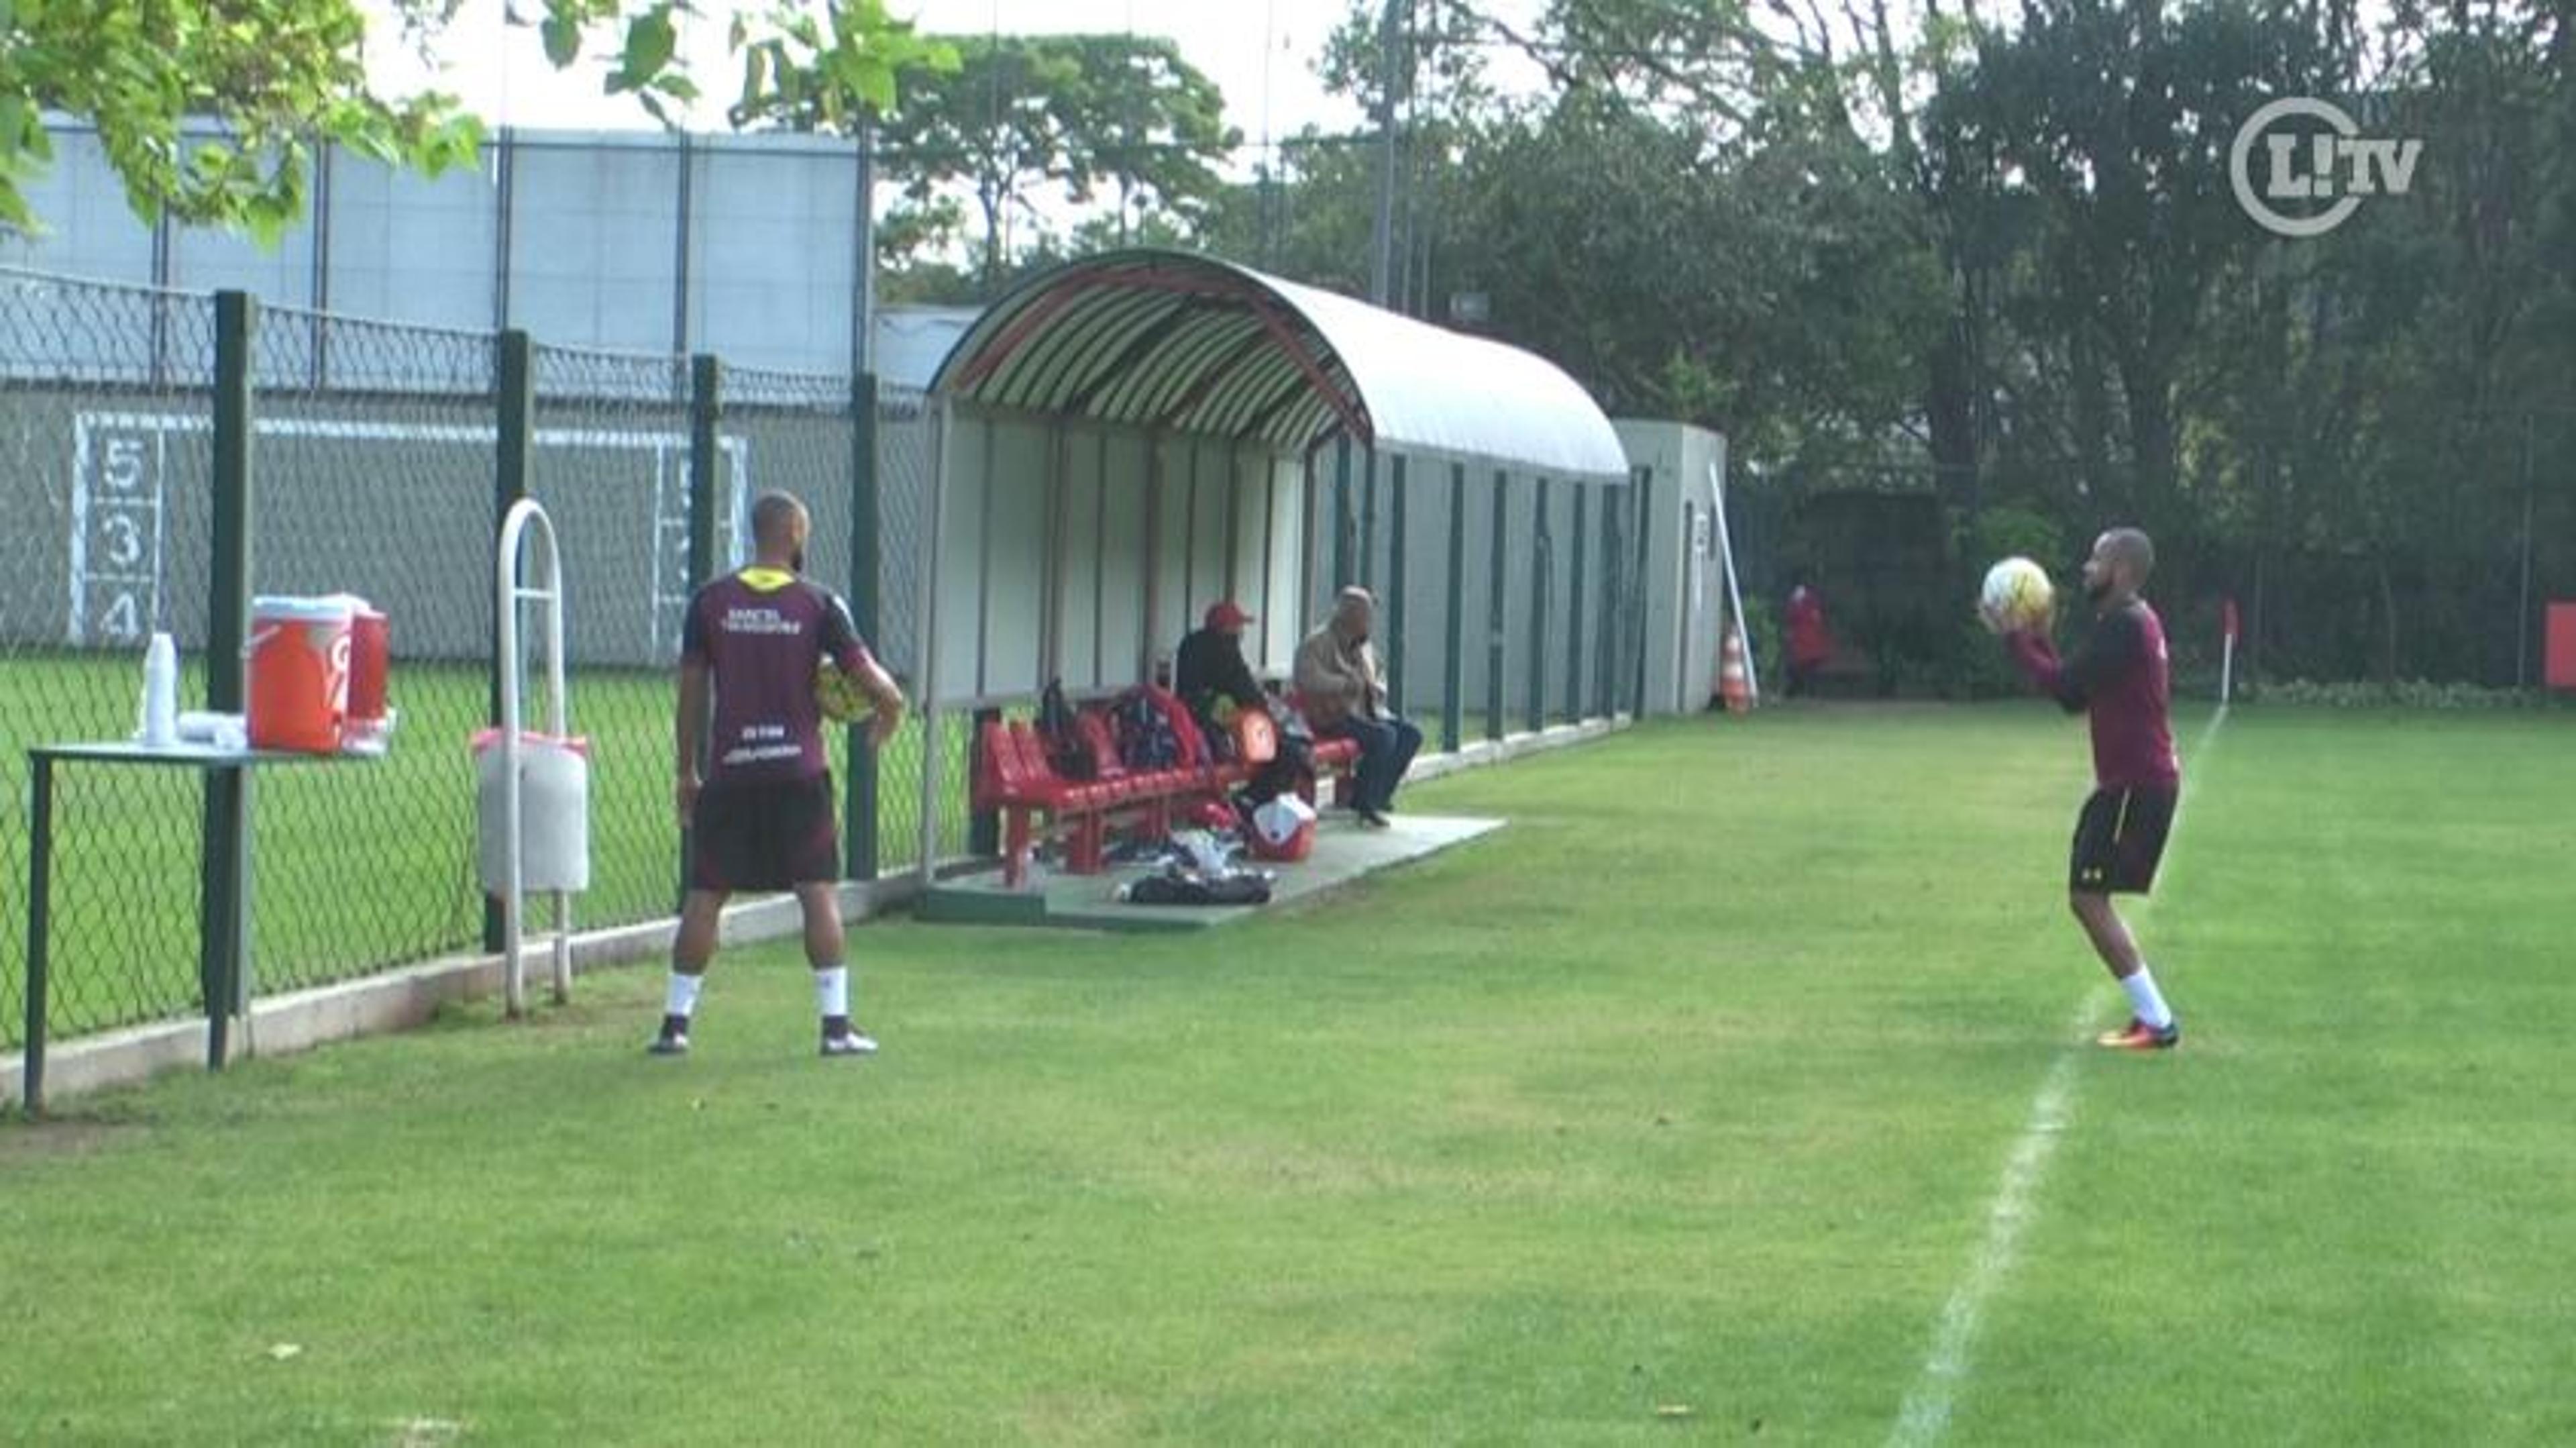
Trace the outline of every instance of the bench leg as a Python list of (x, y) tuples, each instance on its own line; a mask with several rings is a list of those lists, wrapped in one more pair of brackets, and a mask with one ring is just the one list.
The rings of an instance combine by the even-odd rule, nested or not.
[(1023, 805), (1005, 811), (1006, 839), (1004, 859), (1004, 880), (1007, 887), (1018, 888), (1027, 877), (1031, 846), (1031, 810)]
[(1100, 813), (1088, 813), (1075, 818), (1068, 846), (1068, 869), (1070, 873), (1085, 875), (1100, 874), (1104, 868), (1106, 816)]

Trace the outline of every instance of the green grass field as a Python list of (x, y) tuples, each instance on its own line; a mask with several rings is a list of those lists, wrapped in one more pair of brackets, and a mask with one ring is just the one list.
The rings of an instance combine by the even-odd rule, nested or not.
[(2566, 1442), (2576, 1431), (2563, 1371), (2576, 1330), (2576, 1077), (2563, 1064), (2576, 792), (2566, 714), (2457, 718), (2243, 712), (2195, 759), (2175, 856), (2142, 933), (2189, 1032), (2172, 1056), (2113, 1058), (2075, 1043), (2118, 1008), (2062, 907), (2063, 840), (2085, 781), (2081, 727), (2027, 705), (1794, 711), (1652, 726), (1605, 744), (1418, 788), (1409, 809), (1510, 816), (1502, 834), (1308, 907), (1199, 940), (876, 925), (854, 935), (862, 1017), (887, 1043), (871, 1063), (814, 1060), (810, 995), (790, 947), (733, 952), (719, 964), (688, 1061), (643, 1057), (660, 975), (644, 968), (586, 979), (576, 1005), (512, 1027), (474, 1009), (423, 1032), (67, 1104), (59, 1121), (0, 1127), (0, 1439), (80, 1442), (1889, 1441), (1912, 1400), (1916, 1442)]
[[(466, 741), (484, 720), (487, 684), (481, 670), (397, 661), (391, 697), (402, 715), (393, 752), (380, 762), (265, 768), (256, 782), (254, 954), (263, 991), (321, 983), (478, 945), (484, 906), (474, 874), (474, 776)], [(198, 779), (188, 772), (74, 765), (57, 771), (52, 1030), (62, 1036), (196, 1011), (197, 904), (202, 818)], [(593, 888), (577, 902), (577, 921), (588, 926), (667, 916), (676, 896), (679, 843), (670, 790), (672, 684), (666, 673), (593, 670), (572, 681), (572, 727), (593, 739)], [(7, 785), (10, 830), (0, 837), (0, 899), (12, 921), (23, 920), (27, 845), (24, 748), (42, 742), (123, 737), (132, 730), (137, 670), (129, 660), (57, 656), (10, 661), (0, 672), (0, 777)], [(881, 759), (886, 793), (881, 859), (888, 867), (913, 858), (922, 735), (910, 725)], [(20, 1045), (24, 939), (16, 926), (0, 931), (0, 1049)], [(950, 729), (944, 743), (962, 759), (964, 731)], [(962, 829), (962, 785), (958, 816), (945, 824), (951, 841)], [(184, 681), (183, 698), (202, 698), (199, 678)], [(846, 770), (845, 749), (834, 739), (834, 768)]]

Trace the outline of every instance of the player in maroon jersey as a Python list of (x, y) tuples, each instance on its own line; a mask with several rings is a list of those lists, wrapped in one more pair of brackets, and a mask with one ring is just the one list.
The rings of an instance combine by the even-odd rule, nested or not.
[(691, 839), (690, 878), (674, 948), (663, 1022), (651, 1049), (655, 1054), (684, 1055), (703, 977), (716, 949), (720, 913), (732, 891), (793, 891), (798, 898), (822, 1023), (823, 1056), (871, 1055), (877, 1043), (850, 1023), (844, 934), (838, 910), (839, 846), (814, 678), (820, 661), (829, 657), (873, 702), (868, 744), (880, 748), (902, 722), (905, 697), (858, 636), (843, 600), (800, 574), (811, 519), (797, 498), (773, 491), (758, 498), (751, 515), (756, 559), (750, 566), (702, 586), (691, 600), (683, 629), (677, 730), (677, 808)]
[(2062, 663), (2043, 631), (2031, 628), (2003, 632), (2008, 649), (2027, 677), (2069, 712), (2088, 713), (2097, 787), (2081, 809), (2071, 849), (2070, 903), (2091, 944), (2131, 1000), (2134, 1016), (2127, 1027), (2099, 1037), (2102, 1046), (2136, 1050), (2166, 1049), (2180, 1043), (2180, 1027), (2111, 898), (2116, 893), (2146, 894), (2151, 887), (2178, 804), (2180, 771), (2170, 731), (2167, 647), (2160, 617), (2139, 594), (2155, 563), (2152, 542), (2135, 528), (2116, 528), (2100, 536), (2083, 568), (2083, 580), (2098, 617), (2084, 652)]

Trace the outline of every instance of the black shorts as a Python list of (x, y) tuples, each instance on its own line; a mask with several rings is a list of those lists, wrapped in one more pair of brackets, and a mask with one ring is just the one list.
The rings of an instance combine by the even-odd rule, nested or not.
[(2099, 789), (2088, 798), (2079, 816), (2071, 848), (2070, 890), (2088, 893), (2147, 893), (2151, 888), (2176, 810), (2179, 791), (2173, 788), (2128, 787)]
[(779, 891), (804, 883), (838, 880), (842, 873), (831, 774), (800, 780), (741, 782), (718, 780), (708, 782), (697, 798), (692, 821), (690, 883), (693, 889), (720, 891)]

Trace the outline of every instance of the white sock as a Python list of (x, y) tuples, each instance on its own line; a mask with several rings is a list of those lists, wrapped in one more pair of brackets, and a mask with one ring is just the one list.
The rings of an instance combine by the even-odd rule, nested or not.
[(819, 1013), (826, 1018), (846, 1018), (848, 1014), (849, 982), (847, 966), (836, 966), (813, 972)]
[(2152, 1027), (2161, 1030), (2173, 1024), (2173, 1014), (2158, 989), (2148, 968), (2142, 962), (2140, 968), (2131, 975), (2121, 979), (2121, 985), (2132, 1001), (2136, 1017)]
[(666, 992), (666, 1014), (686, 1018), (692, 1015), (703, 984), (703, 976), (682, 974), (675, 970), (669, 974)]

